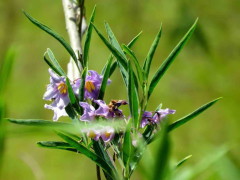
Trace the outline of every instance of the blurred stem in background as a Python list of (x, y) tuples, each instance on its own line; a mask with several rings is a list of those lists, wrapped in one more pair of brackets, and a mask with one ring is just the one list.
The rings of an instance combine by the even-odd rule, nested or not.
[[(66, 27), (69, 37), (71, 46), (77, 56), (79, 61), (78, 64), (80, 71), (82, 70), (81, 63), (80, 63), (82, 55), (82, 47), (81, 45), (82, 37), (87, 27), (84, 15), (84, 0), (72, 1), (74, 0), (62, 0), (63, 8), (65, 17)], [(68, 64), (68, 77), (72, 80), (80, 78), (80, 74), (78, 68), (74, 62), (75, 61), (71, 58), (69, 63)]]
[[(15, 56), (15, 51), (12, 49), (14, 48), (9, 48), (6, 54), (0, 67), (0, 171), (1, 169), (3, 158), (4, 149), (5, 131), (5, 123), (4, 119), (5, 113), (5, 100), (7, 99), (6, 92), (7, 92), (6, 89), (11, 71), (13, 63)], [(1, 170), (0, 173), (1, 175)]]

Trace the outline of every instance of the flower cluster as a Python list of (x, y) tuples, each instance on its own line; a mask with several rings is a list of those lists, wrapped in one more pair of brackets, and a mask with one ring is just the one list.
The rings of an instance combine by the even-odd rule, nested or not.
[[(49, 105), (47, 104), (46, 103), (45, 108), (50, 109), (54, 111), (54, 115), (53, 120), (56, 121), (62, 116), (67, 116), (67, 114), (65, 110), (66, 106), (69, 104), (70, 100), (68, 94), (68, 88), (66, 82), (66, 78), (62, 76), (59, 76), (52, 71), (54, 70), (49, 69), (50, 79), (50, 84), (48, 84), (47, 89), (43, 97), (44, 100), (50, 100), (53, 102)], [(95, 71), (91, 70), (87, 76), (86, 78), (84, 99), (88, 99), (93, 100), (97, 99), (99, 92), (102, 80), (102, 76), (100, 75)], [(74, 80), (71, 84), (73, 90), (76, 96), (78, 96), (81, 82), (81, 79), (76, 79), (78, 80)], [(108, 84), (111, 83), (109, 79)]]
[(98, 141), (100, 138), (106, 143), (110, 141), (114, 138), (115, 133), (115, 129), (113, 127), (109, 126), (102, 127), (101, 125), (101, 127), (97, 127), (93, 128), (83, 129), (82, 132), (86, 133), (87, 137), (88, 137), (95, 140), (96, 141)]
[[(112, 120), (122, 118), (120, 119), (125, 119), (123, 112), (118, 108), (122, 105), (127, 105), (128, 103), (124, 100), (112, 100), (108, 105), (102, 100), (97, 100), (99, 93), (103, 77), (93, 70), (89, 70), (85, 82), (84, 100), (88, 102), (79, 102), (79, 104), (83, 109), (83, 113), (80, 118), (80, 120), (85, 122), (92, 123), (99, 120)], [(44, 100), (51, 100), (52, 102), (50, 105), (45, 103), (45, 108), (53, 110), (54, 112), (53, 120), (56, 121), (62, 116), (67, 116), (65, 109), (70, 102), (68, 94), (68, 89), (65, 77), (59, 76), (50, 69), (49, 68), (50, 80), (50, 84), (48, 84), (47, 89), (43, 97)], [(155, 112), (145, 111), (142, 116), (141, 124), (139, 125), (143, 128), (147, 125), (157, 124), (169, 114), (174, 114), (176, 110), (172, 110), (167, 108), (168, 109), (161, 109)], [(100, 138), (105, 142), (111, 141), (114, 136), (115, 132), (113, 127), (107, 126), (106, 127), (90, 128), (83, 130), (89, 138), (96, 140)], [(82, 79), (78, 79), (71, 82), (72, 89), (77, 97), (79, 94), (79, 90)], [(108, 84), (112, 81), (108, 80)]]

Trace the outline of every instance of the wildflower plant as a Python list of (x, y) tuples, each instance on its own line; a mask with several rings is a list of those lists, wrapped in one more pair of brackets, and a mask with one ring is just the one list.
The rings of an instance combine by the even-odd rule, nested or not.
[[(49, 102), (44, 107), (53, 111), (53, 121), (28, 119), (29, 120), (9, 119), (9, 121), (18, 124), (49, 127), (54, 128), (57, 135), (63, 139), (63, 141), (43, 141), (36, 143), (41, 147), (64, 150), (74, 152), (78, 155), (87, 157), (97, 164), (97, 178), (101, 180), (100, 170), (101, 168), (106, 179), (129, 179), (139, 163), (148, 145), (155, 141), (156, 139), (160, 139), (158, 155), (156, 158), (155, 168), (148, 179), (164, 179), (175, 169), (169, 166), (169, 152), (170, 148), (169, 137), (169, 133), (194, 118), (214, 104), (219, 99), (216, 99), (204, 105), (182, 118), (172, 123), (168, 122), (168, 117), (176, 112), (173, 107), (163, 109), (161, 104), (155, 109), (151, 110), (147, 110), (149, 99), (159, 82), (178, 54), (194, 32), (197, 23), (197, 19), (170, 54), (163, 62), (153, 77), (149, 76), (151, 68), (151, 64), (162, 33), (162, 27), (161, 27), (150, 48), (143, 65), (141, 65), (132, 49), (140, 36), (141, 32), (126, 45), (120, 45), (117, 40), (108, 23), (105, 23), (105, 28), (108, 36), (107, 40), (94, 24), (95, 14), (95, 9), (94, 7), (86, 32), (86, 36), (82, 53), (76, 53), (72, 48), (61, 36), (51, 29), (38, 21), (25, 12), (24, 13), (29, 20), (38, 27), (49, 34), (62, 44), (72, 58), (79, 72), (80, 77), (76, 79), (71, 79), (63, 69), (51, 50), (49, 48), (44, 55), (44, 60), (49, 66), (50, 82), (43, 97), (43, 99)], [(93, 29), (111, 53), (101, 73), (89, 69), (89, 51)], [(104, 97), (107, 86), (111, 83), (110, 77), (116, 70), (120, 71), (128, 96), (122, 100), (113, 100), (109, 102), (104, 102)], [(71, 121), (64, 123), (58, 119), (62, 116), (68, 116)], [(130, 113), (129, 117), (125, 112), (121, 110), (121, 106), (127, 106)]]

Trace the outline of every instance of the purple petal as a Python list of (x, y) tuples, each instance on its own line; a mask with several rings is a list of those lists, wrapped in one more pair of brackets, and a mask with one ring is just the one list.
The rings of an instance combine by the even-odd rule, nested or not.
[(87, 121), (94, 120), (95, 116), (95, 108), (91, 105), (87, 104), (89, 103), (84, 102), (80, 102), (80, 106), (83, 107), (84, 111), (83, 115), (81, 116), (80, 120), (85, 121)]
[(47, 87), (47, 91), (44, 93), (43, 98), (45, 100), (51, 100), (57, 97), (58, 91), (56, 87), (55, 87), (51, 84), (50, 83)]
[(49, 68), (49, 71), (48, 69), (50, 76), (50, 82), (52, 83), (61, 81), (61, 77), (56, 74), (53, 70)]
[(98, 104), (99, 106), (99, 107), (96, 111), (96, 115), (101, 116), (108, 117), (109, 112), (109, 108), (104, 101), (100, 100), (95, 100), (94, 102)]
[(72, 88), (75, 94), (75, 95), (79, 95), (79, 90), (81, 82), (81, 79), (77, 79), (77, 81), (76, 79), (72, 85)]
[(114, 137), (114, 129), (111, 127), (108, 126), (106, 127), (105, 128), (101, 130), (101, 137), (104, 142), (108, 142), (112, 140)]
[(166, 117), (166, 116), (170, 114), (174, 114), (176, 111), (177, 110), (172, 110), (168, 108), (164, 109), (161, 109), (157, 112), (156, 113), (153, 117), (154, 122), (156, 123), (160, 121)]
[(61, 109), (57, 107), (52, 106), (47, 104), (46, 104), (43, 106), (47, 109), (53, 110), (54, 112), (53, 121), (57, 121), (61, 116), (67, 116), (67, 114), (65, 110), (66, 109)]

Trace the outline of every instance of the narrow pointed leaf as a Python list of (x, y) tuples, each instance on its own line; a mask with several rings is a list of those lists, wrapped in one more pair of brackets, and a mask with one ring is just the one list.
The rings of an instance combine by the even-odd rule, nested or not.
[(124, 135), (123, 148), (123, 163), (124, 163), (127, 175), (129, 174), (130, 167), (129, 167), (132, 151), (132, 145), (131, 130), (131, 122), (132, 124), (131, 120), (130, 120), (127, 126), (127, 127), (126, 131)]
[(110, 153), (109, 155), (107, 151), (106, 151), (104, 146), (103, 145), (104, 141), (103, 143), (102, 140), (96, 141), (93, 140), (93, 148), (96, 154), (98, 155), (107, 162), (107, 163), (115, 172), (115, 166), (114, 168), (113, 162), (110, 157)]
[(110, 77), (111, 64), (112, 64), (113, 57), (111, 55), (106, 65), (106, 67), (103, 77), (99, 93), (98, 98), (99, 99), (103, 100), (103, 99), (105, 92), (109, 77)]
[(110, 71), (110, 73), (109, 77), (111, 77), (112, 73), (113, 74), (117, 67), (117, 61), (114, 61), (112, 64)]
[(218, 98), (202, 106), (186, 116), (176, 121), (170, 125), (169, 124), (168, 131), (171, 131), (181, 126), (194, 118), (206, 110), (214, 104), (219, 100), (222, 98)]
[(116, 176), (109, 165), (100, 157), (82, 145), (73, 139), (61, 133), (58, 133), (59, 136), (67, 142), (73, 147), (77, 149), (80, 153), (84, 154), (85, 156), (89, 158), (102, 168), (105, 172), (109, 174), (112, 178), (116, 178), (117, 180)]
[(53, 53), (50, 48), (48, 48), (46, 53), (47, 53), (53, 65), (58, 71), (61, 75), (62, 76), (66, 76), (66, 74), (60, 65), (58, 61), (55, 57)]
[(41, 147), (53, 149), (68, 150), (66, 151), (78, 152), (77, 149), (72, 147), (69, 143), (58, 141), (41, 141), (36, 143)]
[(94, 23), (95, 13), (96, 7), (95, 5), (89, 22), (89, 24), (88, 29), (86, 34), (86, 38), (84, 46), (84, 52), (83, 56), (84, 64), (83, 62), (84, 66), (85, 68), (88, 63), (89, 50), (92, 34), (92, 32), (93, 28), (92, 23)]
[(189, 155), (187, 156), (178, 162), (176, 166), (177, 168), (181, 166), (183, 164), (189, 159), (193, 156), (191, 155)]
[(161, 128), (159, 135), (160, 139), (159, 145), (156, 156), (156, 159), (154, 163), (153, 175), (152, 180), (165, 180), (167, 175), (167, 172), (169, 167), (170, 149), (170, 145), (169, 136), (167, 132), (167, 122), (163, 122)]
[(198, 18), (189, 30), (181, 40), (162, 64), (155, 74), (150, 84), (149, 90), (148, 93), (148, 98), (150, 97), (153, 91), (156, 86), (167, 70), (175, 59), (182, 49), (187, 42), (190, 38), (194, 31), (198, 20)]
[(79, 92), (79, 100), (81, 103), (84, 99), (85, 89), (85, 85), (86, 77), (88, 72), (88, 68), (86, 66), (85, 69), (83, 71), (81, 81)]
[(134, 37), (127, 45), (127, 47), (131, 49), (136, 42), (139, 38), (142, 33), (142, 31)]
[[(115, 36), (108, 23), (105, 22), (104, 25), (105, 23), (105, 28), (108, 35), (109, 41), (111, 42), (112, 46), (116, 48), (116, 49), (124, 58), (127, 59), (126, 56), (123, 51), (120, 44), (118, 42)], [(128, 62), (125, 60), (125, 64), (126, 63)]]
[(15, 52), (13, 48), (9, 48), (6, 53), (4, 58), (0, 64), (0, 171), (3, 163), (3, 161), (5, 146), (6, 127), (6, 122), (4, 118), (6, 109), (5, 106), (6, 97), (5, 94), (7, 91), (7, 86), (9, 83), (10, 73), (11, 73), (15, 57)]
[(162, 24), (160, 28), (160, 29), (152, 44), (147, 56), (145, 60), (143, 68), (147, 78), (148, 78), (149, 73), (153, 57), (158, 46), (159, 42), (162, 32)]
[(75, 104), (77, 101), (74, 93), (72, 87), (68, 78), (66, 78), (66, 82), (68, 89), (68, 93), (71, 104)]
[(15, 52), (11, 47), (6, 53), (5, 57), (4, 58), (0, 64), (1, 65), (0, 70), (0, 96), (3, 95), (4, 92), (8, 83), (8, 80), (10, 76), (10, 73), (12, 69), (13, 64), (15, 57)]
[(135, 55), (132, 51), (133, 50), (131, 50), (125, 45), (123, 45), (123, 48), (126, 53), (131, 57), (137, 70), (138, 78), (140, 82), (141, 86), (143, 82), (143, 71)]
[(44, 60), (54, 72), (60, 76), (61, 76), (61, 74), (58, 70), (52, 63), (52, 62), (49, 61), (45, 55), (44, 56)]
[(130, 61), (129, 60), (128, 67), (128, 94), (129, 104), (130, 108), (131, 116), (133, 119), (133, 123), (135, 128), (137, 128), (139, 127), (138, 116), (139, 116), (138, 111), (139, 102), (138, 98), (138, 94), (137, 94), (135, 82), (133, 77), (133, 73)]
[(96, 32), (100, 38), (106, 46), (116, 58), (118, 62), (119, 67), (124, 81), (125, 83), (126, 86), (127, 84), (127, 66), (126, 59), (124, 59), (124, 58), (114, 46), (110, 44), (104, 36), (99, 32), (97, 28), (93, 25), (94, 28)]
[(97, 28), (93, 25), (94, 28), (96, 32), (100, 38), (107, 47), (117, 59), (123, 67), (126, 72), (127, 66), (127, 62), (125, 58), (123, 56), (112, 44), (108, 42), (106, 38), (101, 34)]
[(36, 126), (53, 127), (72, 127), (72, 124), (60, 122), (55, 122), (46, 120), (34, 119), (11, 119), (7, 118), (7, 119), (9, 122), (21, 125)]
[(45, 25), (41, 23), (32, 17), (27, 13), (24, 11), (23, 10), (24, 15), (35, 25), (44, 31), (49, 34), (61, 43), (71, 56), (76, 64), (78, 68), (78, 59), (74, 51), (68, 43), (57, 33)]

